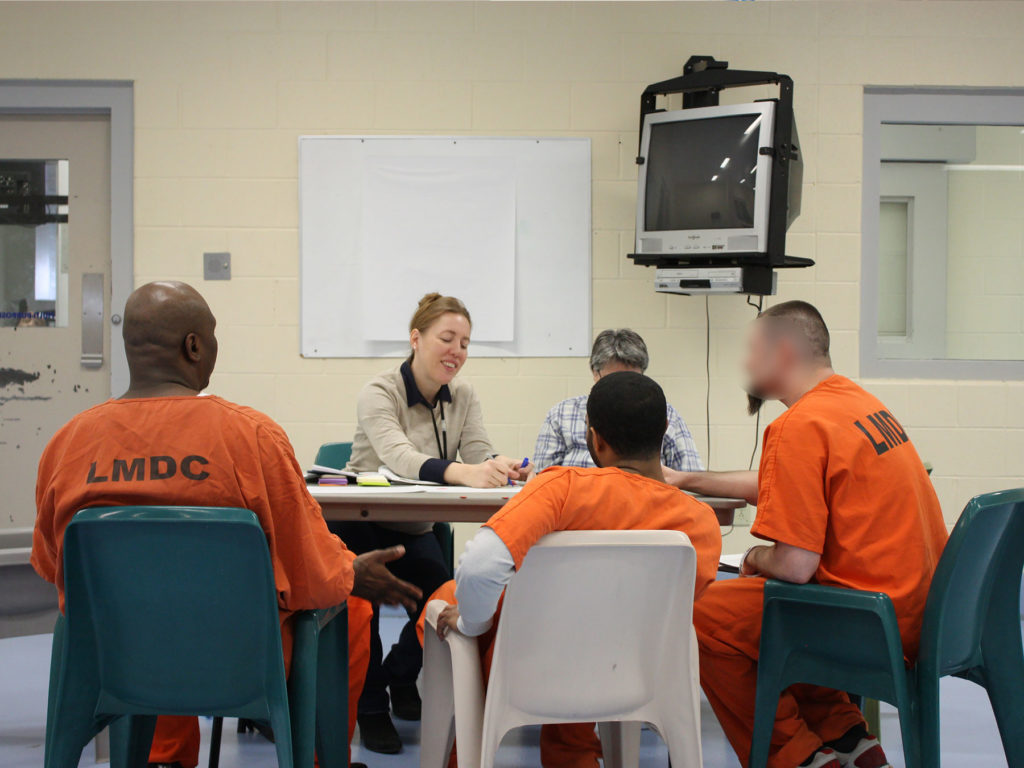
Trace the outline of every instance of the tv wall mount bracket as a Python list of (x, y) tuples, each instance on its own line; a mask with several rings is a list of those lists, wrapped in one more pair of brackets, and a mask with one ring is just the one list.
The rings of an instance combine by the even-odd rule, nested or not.
[[(799, 157), (799, 147), (794, 143), (793, 96), (793, 81), (788, 75), (765, 71), (729, 70), (727, 61), (718, 61), (712, 56), (694, 55), (687, 60), (681, 76), (648, 85), (641, 94), (639, 127), (641, 143), (645, 117), (649, 114), (666, 111), (657, 107), (657, 97), (682, 94), (682, 109), (718, 106), (720, 91), (731, 88), (778, 85), (779, 91), (773, 146), (762, 148), (761, 153), (773, 156), (771, 183), (773, 191), (788, 189), (791, 161)], [(813, 259), (784, 255), (787, 211), (784, 201), (770, 205), (766, 259), (761, 265), (770, 268), (790, 268), (813, 266)], [(745, 254), (735, 254), (728, 256), (688, 257), (675, 262), (676, 265), (750, 265), (748, 258), (740, 259)], [(642, 254), (627, 254), (638, 265), (667, 266), (661, 257)], [(645, 163), (638, 144), (637, 165)]]

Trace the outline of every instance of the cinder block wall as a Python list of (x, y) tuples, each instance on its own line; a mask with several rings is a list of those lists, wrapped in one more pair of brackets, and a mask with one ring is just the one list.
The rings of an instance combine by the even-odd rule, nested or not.
[[(632, 325), (650, 344), (655, 375), (705, 446), (704, 300), (653, 294), (651, 273), (627, 263), (634, 220), (636, 126), (639, 94), (644, 84), (674, 76), (690, 53), (712, 54), (737, 68), (775, 69), (795, 78), (798, 119), (806, 162), (803, 214), (792, 229), (789, 252), (818, 260), (816, 269), (782, 273), (778, 300), (797, 297), (819, 304), (831, 326), (837, 369), (856, 378), (858, 365), (862, 87), (866, 84), (1001, 86), (1024, 85), (1024, 3), (1012, 2), (806, 2), (436, 3), (17, 3), (0, 5), (0, 73), (11, 78), (118, 78), (136, 81), (136, 282), (179, 277), (202, 289), (218, 314), (221, 357), (212, 390), (266, 411), (285, 425), (302, 461), (310, 461), (318, 443), (352, 435), (355, 396), (367, 377), (394, 363), (380, 360), (305, 360), (299, 354), (296, 136), (306, 133), (374, 132), (479, 134), (586, 135), (593, 139), (593, 288), (595, 328)], [(923, 456), (932, 461), (947, 519), (953, 520), (966, 499), (977, 492), (1019, 484), (1024, 471), (1024, 390), (1018, 382), (866, 381), (907, 425)], [(475, 380), (496, 446), (513, 455), (530, 455), (538, 426), (552, 402), (588, 388), (589, 375), (583, 359), (472, 360), (463, 374)], [(711, 467), (746, 466), (755, 438), (737, 373), (744, 325), (753, 314), (740, 297), (711, 299)], [(234, 280), (203, 283), (200, 254), (212, 250), (232, 251)]]

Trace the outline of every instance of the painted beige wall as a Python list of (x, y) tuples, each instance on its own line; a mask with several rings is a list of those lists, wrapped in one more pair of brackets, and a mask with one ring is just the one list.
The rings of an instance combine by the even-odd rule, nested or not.
[[(285, 425), (303, 462), (321, 441), (347, 438), (353, 431), (354, 399), (365, 378), (391, 363), (383, 361), (305, 360), (299, 356), (296, 137), (303, 133), (390, 132), (587, 135), (593, 139), (593, 286), (595, 327), (631, 325), (648, 339), (657, 376), (704, 446), (704, 301), (653, 294), (652, 274), (624, 260), (632, 239), (638, 98), (644, 84), (674, 76), (690, 53), (712, 54), (737, 68), (776, 69), (794, 77), (799, 125), (806, 159), (803, 214), (791, 230), (790, 253), (817, 259), (817, 268), (782, 274), (779, 298), (804, 298), (820, 305), (833, 331), (834, 357), (839, 371), (856, 376), (858, 362), (862, 85), (1024, 86), (1024, 2), (847, 2), (519, 3), (206, 3), (12, 4), (0, 6), (0, 70), (6, 78), (132, 78), (136, 87), (136, 281), (176, 277), (196, 283), (218, 313), (221, 356), (213, 390), (266, 411)], [(972, 493), (1019, 484), (1024, 470), (1024, 389), (1016, 383), (869, 380), (866, 384), (904, 421), (924, 456), (936, 465), (936, 484), (950, 520)], [(477, 384), (496, 445), (514, 455), (530, 455), (537, 427), (551, 403), (588, 387), (586, 363), (579, 359), (472, 360), (465, 373)], [(755, 436), (736, 374), (743, 326), (753, 313), (740, 297), (711, 300), (711, 467), (746, 465)], [(202, 283), (201, 253), (210, 250), (232, 251), (234, 279), (227, 283)]]

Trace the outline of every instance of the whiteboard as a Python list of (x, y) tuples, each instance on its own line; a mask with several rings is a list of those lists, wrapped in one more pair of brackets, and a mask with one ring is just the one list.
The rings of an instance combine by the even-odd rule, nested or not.
[(589, 138), (539, 138), (356, 136), (301, 136), (299, 142), (301, 349), (304, 357), (400, 357), (408, 355), (407, 324), (421, 295), (433, 291), (463, 298), (475, 321), (470, 354), (485, 357), (587, 356), (591, 345), (591, 155)]

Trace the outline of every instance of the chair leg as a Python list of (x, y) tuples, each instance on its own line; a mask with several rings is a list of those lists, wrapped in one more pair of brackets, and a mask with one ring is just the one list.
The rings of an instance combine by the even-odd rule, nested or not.
[(156, 716), (131, 715), (117, 718), (110, 723), (110, 743), (111, 751), (110, 760), (111, 768), (146, 768), (153, 740), (157, 720)]
[(314, 615), (301, 615), (293, 626), (293, 647), (291, 671), (287, 681), (291, 736), (295, 768), (313, 768), (315, 758), (316, 700), (318, 629)]
[(349, 686), (347, 614), (340, 614), (320, 630), (317, 652), (318, 664), (316, 684), (316, 751), (320, 768), (349, 768), (349, 744), (348, 733), (349, 721), (348, 698)]
[(917, 724), (919, 760), (921, 766), (938, 768), (941, 763), (941, 741), (939, 691), (939, 676), (932, 670), (923, 670), (920, 661), (911, 678), (916, 684), (918, 720)]
[(620, 722), (601, 722), (598, 726), (605, 768), (636, 768), (639, 764), (639, 753), (642, 723), (621, 720)]
[[(1020, 628), (1020, 587), (1014, 574), (1012, 584), (1007, 582), (994, 590), (983, 630), (981, 643), (984, 666), (981, 671), (999, 729), (1008, 765), (1012, 768), (1024, 768), (1024, 720), (1021, 716), (1022, 691), (1024, 691), (1024, 648)], [(1019, 563), (1015, 574), (1019, 572)]]
[(684, 768), (700, 768), (702, 764), (702, 745), (698, 726), (694, 728), (695, 723), (691, 723), (682, 734), (678, 728), (666, 729), (665, 738), (669, 752), (669, 766), (680, 766)]
[(75, 677), (64, 665), (65, 616), (59, 615), (55, 625), (51, 651), (51, 660), (45, 733), (44, 768), (77, 768), (84, 748), (98, 731), (93, 725), (93, 713), (95, 702), (84, 690), (87, 686), (75, 679), (73, 685), (66, 682), (65, 677)]
[(452, 683), (455, 723), (456, 751), (460, 768), (476, 768), (483, 765), (483, 751), (485, 695), (478, 642), (476, 638), (469, 638), (459, 634), (452, 634), (447, 638), (452, 668)]
[(429, 626), (424, 634), (423, 680), (423, 702), (420, 757), (420, 768), (443, 768), (447, 765), (455, 737), (454, 722), (455, 713), (453, 676), (451, 654), (447, 643), (439, 639)]
[(698, 767), (703, 764), (702, 753), (698, 647), (695, 633), (691, 631), (689, 677), (668, 688), (668, 698), (660, 701), (655, 722), (650, 723), (669, 747), (669, 768), (674, 765), (683, 768)]
[(999, 730), (1007, 762), (1009, 768), (1024, 768), (1024, 719), (1021, 714), (1022, 691), (1024, 691), (1024, 662), (1020, 659), (1002, 659), (997, 663), (998, 670), (985, 670), (986, 688)]
[(62, 680), (56, 693), (51, 693), (52, 699), (49, 707), (51, 711), (46, 728), (46, 742), (44, 752), (44, 768), (77, 768), (83, 751), (89, 743), (107, 724), (107, 720), (97, 721), (94, 713), (96, 700), (84, 684), (80, 687), (74, 684), (82, 682), (72, 677), (72, 681)]
[(759, 663), (759, 670), (755, 700), (755, 714), (753, 726), (751, 752), (747, 768), (766, 768), (769, 754), (781, 690), (777, 680), (773, 676), (765, 674), (764, 670), (778, 666), (772, 661), (762, 657)]
[(213, 717), (209, 758), (209, 768), (218, 768), (223, 726), (223, 717)]
[[(270, 713), (270, 723), (275, 735), (274, 742), (278, 760), (278, 768), (300, 768), (295, 765), (294, 747), (292, 738), (290, 718), (287, 708), (276, 707), (272, 706)], [(301, 766), (301, 768), (307, 768), (309, 766)]]
[[(905, 764), (907, 768), (920, 768), (926, 764), (921, 762), (921, 731), (918, 708), (910, 704), (899, 707), (899, 717)], [(937, 761), (932, 768), (938, 768), (939, 764)]]

